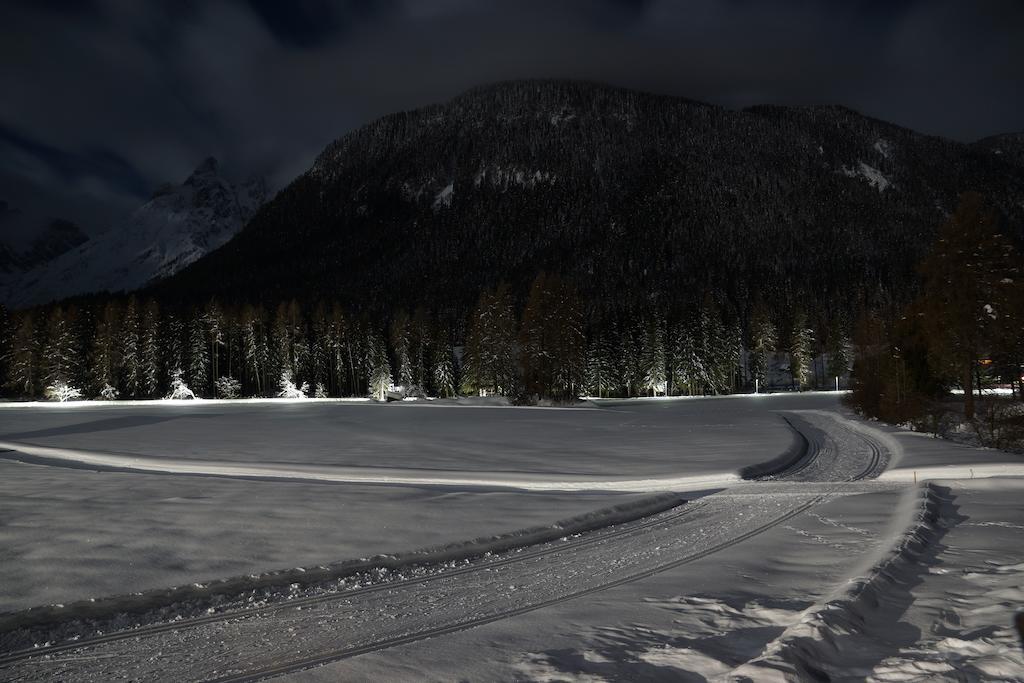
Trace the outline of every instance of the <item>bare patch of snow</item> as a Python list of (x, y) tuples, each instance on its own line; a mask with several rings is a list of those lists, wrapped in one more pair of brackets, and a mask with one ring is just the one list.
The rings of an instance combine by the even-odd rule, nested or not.
[(445, 208), (449, 208), (451, 205), (454, 192), (454, 183), (449, 183), (437, 193), (433, 205), (435, 211)]
[(859, 162), (856, 169), (845, 166), (841, 168), (843, 174), (852, 178), (860, 178), (866, 181), (880, 192), (883, 192), (891, 186), (891, 181), (877, 169), (863, 162)]
[(892, 159), (893, 147), (891, 142), (882, 138), (880, 138), (874, 143), (873, 148), (886, 159)]
[(482, 166), (474, 178), (475, 188), (486, 184), (503, 191), (516, 186), (531, 189), (541, 184), (554, 184), (556, 180), (555, 174), (538, 169), (532, 170), (516, 166), (506, 167), (497, 165), (493, 166)]

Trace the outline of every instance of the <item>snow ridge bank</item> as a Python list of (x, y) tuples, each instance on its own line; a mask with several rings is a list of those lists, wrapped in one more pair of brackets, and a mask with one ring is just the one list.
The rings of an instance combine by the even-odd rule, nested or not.
[(682, 476), (654, 476), (638, 479), (626, 479), (588, 475), (571, 475), (552, 480), (549, 475), (513, 472), (473, 471), (266, 463), (252, 463), (217, 460), (204, 460), (97, 452), (80, 449), (50, 447), (18, 442), (0, 442), (0, 456), (28, 463), (103, 471), (152, 473), (264, 480), (281, 480), (314, 482), (452, 487), (461, 489), (547, 491), (609, 491), (631, 493), (645, 493), (695, 490), (734, 484), (742, 480), (733, 472), (727, 472)]
[(950, 498), (949, 490), (929, 483), (912, 490), (911, 501), (904, 503), (905, 514), (910, 514), (912, 520), (908, 528), (870, 570), (854, 579), (834, 598), (807, 609), (798, 623), (789, 627), (757, 658), (733, 671), (731, 676), (738, 679), (769, 680), (832, 680), (836, 677), (861, 677), (870, 675), (878, 658), (872, 659), (870, 647), (865, 648), (864, 639), (885, 639), (885, 633), (879, 633), (879, 623), (872, 623), (873, 615), (895, 601), (926, 563), (926, 555), (944, 533), (941, 509)]
[(41, 644), (73, 641), (96, 634), (256, 607), (273, 600), (294, 598), (300, 589), (322, 593), (362, 589), (377, 584), (420, 579), (424, 576), (478, 558), (553, 542), (572, 536), (632, 522), (687, 504), (686, 500), (675, 494), (657, 494), (555, 522), (551, 525), (528, 528), (473, 540), (401, 553), (389, 554), (313, 567), (299, 567), (125, 595), (79, 601), (65, 605), (49, 605), (0, 615), (0, 653), (9, 653)]
[(809, 456), (811, 446), (809, 441), (803, 432), (795, 426), (789, 418), (782, 416), (782, 418), (791, 429), (794, 438), (787, 450), (769, 461), (740, 468), (738, 473), (741, 479), (751, 480), (774, 477), (787, 471)]

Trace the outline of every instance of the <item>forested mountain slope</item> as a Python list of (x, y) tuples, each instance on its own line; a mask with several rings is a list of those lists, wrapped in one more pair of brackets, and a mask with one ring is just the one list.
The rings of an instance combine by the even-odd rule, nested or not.
[(556, 272), (576, 283), (592, 311), (651, 304), (665, 309), (697, 300), (708, 290), (743, 311), (753, 300), (805, 300), (808, 307), (834, 306), (849, 310), (911, 287), (915, 266), (962, 190), (980, 190), (1002, 209), (1019, 233), (1024, 207), (1024, 168), (986, 149), (923, 135), (837, 107), (756, 107), (738, 112), (682, 99), (574, 82), (524, 81), (477, 88), (445, 104), (387, 116), (329, 144), (311, 168), (264, 207), (235, 239), (159, 286), (158, 293), (184, 298), (333, 298), (352, 308), (385, 314), (400, 307), (471, 307), (481, 290), (507, 279), (521, 293), (538, 271)]

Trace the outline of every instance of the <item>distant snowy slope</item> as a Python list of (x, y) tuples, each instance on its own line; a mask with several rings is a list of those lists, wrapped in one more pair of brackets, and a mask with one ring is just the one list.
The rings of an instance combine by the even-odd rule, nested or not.
[(235, 235), (267, 198), (266, 183), (261, 177), (236, 186), (221, 176), (216, 159), (207, 158), (180, 186), (168, 185), (161, 188), (123, 223), (50, 261), (33, 268), (9, 282), (2, 293), (4, 302), (13, 307), (30, 306), (85, 293), (136, 289), (153, 280), (168, 276), (222, 245)]

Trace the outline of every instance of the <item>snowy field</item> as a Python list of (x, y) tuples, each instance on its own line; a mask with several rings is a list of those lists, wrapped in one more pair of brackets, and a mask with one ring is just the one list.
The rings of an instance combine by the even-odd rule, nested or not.
[(619, 475), (625, 472), (642, 475), (691, 474), (725, 471), (774, 457), (792, 444), (793, 433), (775, 411), (836, 405), (834, 394), (721, 398), (712, 400), (615, 402), (592, 408), (528, 408), (421, 403), (378, 404), (299, 402), (264, 403), (230, 402), (159, 402), (131, 405), (92, 403), (73, 407), (0, 405), (0, 441), (101, 452), (197, 460), (461, 471)]
[[(170, 680), (284, 675), (293, 680), (800, 680), (812, 678), (887, 680), (1024, 680), (1024, 658), (1009, 621), (1023, 602), (1024, 458), (968, 447), (858, 420), (840, 406), (836, 394), (696, 400), (600, 402), (588, 408), (542, 409), (412, 404), (222, 404), (0, 408), (0, 511), (0, 612), (60, 601), (71, 606), (0, 617), (7, 629), (34, 618), (36, 631), (8, 631), (7, 649), (81, 637), (44, 658), (25, 653), (5, 659), (0, 631), (0, 678), (106, 680), (115, 677)], [(250, 593), (204, 606), (205, 582), (301, 566), (308, 567), (489, 537), (535, 527), (511, 546), (452, 545), (425, 565), (381, 564), (389, 571), (283, 587), (283, 593)], [(128, 595), (116, 603), (140, 614), (132, 638), (95, 636), (133, 623), (85, 621), (82, 599), (196, 583), (199, 593), (170, 612)], [(775, 460), (784, 464), (767, 481), (739, 480), (739, 469)], [(568, 517), (585, 520), (582, 527), (550, 525)], [(614, 516), (586, 515), (620, 505)], [(377, 484), (352, 482), (364, 474)]]
[[(581, 491), (540, 493), (425, 486), (384, 486), (96, 471), (75, 463), (59, 467), (0, 459), (0, 612), (296, 566), (327, 563), (456, 542), (535, 526), (635, 499), (635, 495)], [(433, 470), (490, 472), (489, 480), (532, 474), (587, 474), (608, 477), (726, 472), (769, 459), (791, 447), (794, 435), (774, 410), (835, 404), (835, 397), (806, 395), (688, 402), (640, 402), (597, 409), (534, 409), (396, 404), (385, 405), (305, 403), (257, 404), (206, 403), (133, 405), (95, 404), (72, 408), (7, 406), (0, 408), (0, 441), (108, 453), (268, 464), (414, 468), (417, 475), (434, 476)]]

